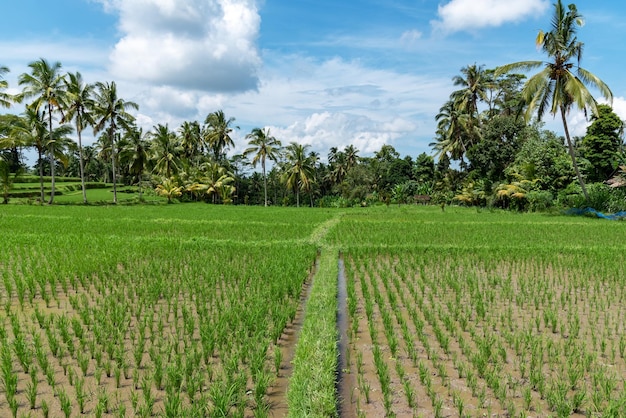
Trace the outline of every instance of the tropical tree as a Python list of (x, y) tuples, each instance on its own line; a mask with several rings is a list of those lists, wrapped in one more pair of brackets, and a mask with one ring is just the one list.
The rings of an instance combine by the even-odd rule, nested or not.
[(51, 135), (46, 137), (48, 150), (51, 150), (54, 156), (54, 161), (61, 162), (63, 171), (67, 168), (69, 161), (69, 156), (76, 148), (76, 143), (69, 137), (73, 132), (73, 126), (66, 124), (53, 128)]
[(435, 150), (436, 154), (439, 158), (444, 154), (453, 160), (460, 160), (463, 167), (465, 165), (464, 156), (471, 144), (471, 134), (469, 133), (471, 125), (469, 114), (458, 108), (452, 98), (442, 106), (435, 118), (438, 122), (435, 142), (428, 144)]
[(15, 131), (16, 126), (20, 124), (21, 120), (19, 116), (12, 114), (4, 114), (0, 116), (0, 152), (6, 157), (12, 171), (14, 171), (18, 168), (23, 167), (21, 150), (26, 145), (23, 140)]
[(200, 169), (201, 171), (200, 177), (194, 182), (187, 186), (187, 190), (193, 193), (204, 193), (209, 197), (213, 199), (213, 203), (216, 203), (216, 197), (219, 195), (224, 195), (224, 193), (229, 192), (228, 197), (234, 193), (234, 189), (226, 188), (224, 186), (231, 186), (234, 181), (233, 175), (226, 168), (215, 162), (208, 162), (201, 165)]
[(190, 122), (185, 120), (178, 130), (180, 141), (180, 145), (182, 148), (185, 156), (189, 161), (198, 160), (203, 150), (203, 144), (202, 131), (199, 123), (196, 121)]
[(286, 185), (288, 190), (293, 191), (296, 195), (296, 199), (297, 207), (299, 207), (300, 198), (300, 190), (304, 189), (306, 190), (311, 188), (311, 185), (315, 178), (315, 162), (307, 153), (310, 146), (299, 144), (295, 142), (291, 142), (285, 149), (285, 154), (286, 160), (282, 176), (282, 180)]
[(43, 167), (43, 156), (46, 149), (46, 142), (48, 134), (43, 112), (30, 105), (26, 107), (22, 117), (17, 122), (14, 127), (14, 133), (26, 147), (31, 147), (35, 149), (38, 155), (37, 164), (39, 173), (40, 191), (40, 202), (43, 203), (45, 199), (43, 178), (44, 174)]
[(82, 132), (86, 126), (94, 123), (91, 111), (95, 105), (92, 97), (94, 90), (94, 85), (84, 83), (80, 72), (68, 74), (69, 79), (65, 79), (66, 93), (64, 106), (65, 114), (61, 122), (65, 122), (75, 120), (75, 127), (78, 139), (79, 162), (83, 201), (86, 205), (87, 202), (84, 167), (84, 162), (82, 142)]
[[(43, 109), (47, 119), (49, 136), (52, 137), (53, 111), (61, 108), (65, 91), (64, 76), (60, 72), (62, 66), (60, 62), (49, 63), (46, 59), (41, 58), (40, 60), (32, 62), (29, 65), (31, 72), (20, 75), (18, 80), (19, 84), (24, 87), (19, 99), (26, 98), (24, 99), (34, 98), (32, 105), (36, 111)], [(55, 191), (55, 172), (54, 149), (50, 146), (48, 150), (50, 163), (51, 175), (51, 192), (49, 204), (53, 204)]]
[(181, 196), (183, 188), (177, 182), (174, 178), (163, 178), (161, 182), (156, 186), (155, 191), (159, 196), (167, 197), (168, 203), (172, 203), (173, 199)]
[(451, 97), (454, 101), (455, 107), (461, 110), (469, 116), (470, 130), (472, 126), (480, 126), (480, 122), (477, 102), (487, 100), (487, 92), (490, 82), (490, 78), (482, 66), (474, 64), (461, 69), (462, 76), (454, 76), (453, 81), (454, 85), (462, 88), (452, 93)]
[(622, 148), (622, 134), (624, 127), (624, 123), (613, 111), (611, 107), (605, 104), (597, 105), (598, 115), (592, 116), (592, 123), (588, 128), (585, 136), (582, 141), (582, 148), (581, 153), (588, 163), (587, 172), (587, 179), (590, 181), (602, 182), (608, 180), (615, 172), (616, 167), (620, 157), (620, 152)]
[(589, 110), (597, 116), (597, 103), (586, 85), (596, 88), (607, 100), (612, 101), (612, 93), (609, 87), (599, 78), (580, 66), (584, 44), (577, 37), (577, 30), (584, 22), (575, 5), (564, 6), (561, 0), (557, 0), (550, 30), (539, 32), (536, 42), (549, 57), (549, 61), (523, 61), (502, 66), (495, 70), (497, 74), (518, 70), (528, 71), (536, 68), (543, 67), (541, 71), (529, 78), (522, 89), (521, 94), (527, 108), (525, 114), (527, 122), (536, 111), (539, 121), (547, 111), (554, 116), (560, 112), (570, 156), (584, 196), (588, 201), (588, 194), (577, 163), (574, 149), (567, 124), (567, 114), (574, 106), (587, 114)]
[(261, 164), (264, 184), (264, 204), (267, 208), (268, 203), (267, 192), (266, 159), (276, 162), (280, 155), (281, 151), (281, 141), (272, 136), (271, 136), (269, 128), (259, 129), (261, 128), (255, 128), (245, 137), (249, 140), (248, 144), (250, 146), (244, 151), (244, 155), (246, 156), (254, 154), (253, 158), (251, 162), (254, 168), (260, 160)]
[(352, 168), (357, 164), (359, 160), (359, 156), (358, 155), (359, 151), (352, 143), (344, 148), (344, 152), (346, 157), (346, 168), (348, 172), (351, 168)]
[(106, 83), (98, 82), (96, 85), (94, 112), (95, 125), (94, 126), (94, 134), (99, 132), (105, 130), (107, 139), (110, 146), (110, 156), (112, 167), (112, 174), (114, 197), (114, 203), (117, 203), (117, 199), (116, 160), (116, 137), (119, 135), (118, 128), (130, 129), (135, 118), (127, 111), (133, 109), (137, 110), (138, 106), (135, 102), (127, 101), (118, 96), (115, 82)]
[(142, 201), (142, 183), (143, 175), (147, 167), (149, 160), (149, 144), (144, 137), (142, 128), (132, 127), (124, 133), (123, 144), (120, 151), (120, 163), (127, 165), (129, 173), (133, 176), (134, 181), (139, 187), (139, 197)]
[(223, 111), (219, 110), (210, 114), (205, 118), (204, 140), (213, 153), (215, 161), (220, 161), (224, 155), (224, 150), (228, 147), (234, 146), (234, 142), (230, 135), (234, 129), (239, 129), (239, 126), (232, 126), (235, 120), (233, 117), (227, 119)]
[(333, 147), (333, 148), (329, 154), (329, 170), (327, 175), (329, 180), (331, 184), (337, 186), (341, 184), (347, 174), (348, 170), (348, 165), (346, 153), (343, 151), (337, 151), (337, 149)]
[(19, 175), (21, 175), (22, 171), (21, 167), (13, 173), (11, 171), (11, 161), (4, 155), (0, 155), (0, 189), (2, 192), (3, 200), (3, 204), (8, 204), (9, 200), (9, 195), (12, 188), (14, 182)]
[(180, 155), (183, 150), (179, 143), (175, 132), (170, 130), (167, 124), (165, 125), (159, 124), (153, 127), (154, 131), (148, 134), (151, 142), (150, 147), (152, 158), (155, 162), (153, 171), (168, 178), (177, 173), (180, 165)]
[(11, 103), (15, 98), (9, 94), (3, 91), (8, 87), (8, 82), (4, 79), (4, 75), (10, 71), (8, 67), (4, 66), (0, 66), (0, 106), (6, 108), (11, 108)]

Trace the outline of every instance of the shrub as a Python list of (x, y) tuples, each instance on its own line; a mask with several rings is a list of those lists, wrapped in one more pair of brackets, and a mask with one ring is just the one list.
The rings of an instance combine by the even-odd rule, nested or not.
[(586, 207), (590, 207), (602, 212), (610, 212), (611, 191), (609, 187), (602, 183), (595, 183), (587, 185), (587, 189), (589, 200), (582, 205)]
[(526, 198), (528, 202), (528, 210), (533, 212), (540, 211), (545, 211), (553, 206), (554, 197), (551, 192), (547, 191), (531, 191), (527, 193)]

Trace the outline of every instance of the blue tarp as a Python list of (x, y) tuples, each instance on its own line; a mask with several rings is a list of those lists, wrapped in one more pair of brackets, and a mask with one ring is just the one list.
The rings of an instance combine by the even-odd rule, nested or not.
[(577, 208), (572, 208), (565, 212), (568, 215), (578, 215), (593, 216), (604, 219), (615, 220), (622, 220), (626, 218), (626, 211), (622, 211), (611, 214), (605, 214), (596, 210), (592, 208), (585, 208), (581, 209)]

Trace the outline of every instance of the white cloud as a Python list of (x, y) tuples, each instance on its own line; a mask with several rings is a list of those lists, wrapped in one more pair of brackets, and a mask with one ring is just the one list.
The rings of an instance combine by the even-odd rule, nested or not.
[(612, 106), (614, 113), (618, 115), (619, 116), (621, 120), (626, 120), (626, 98), (622, 97), (614, 97), (613, 100)]
[(157, 85), (164, 85), (216, 92), (243, 91), (256, 88), (258, 82), (257, 71), (261, 63), (256, 44), (260, 26), (260, 19), (255, 0), (100, 0), (106, 10), (118, 13), (120, 20), (119, 26), (122, 36), (115, 46), (110, 56), (112, 73), (116, 78), (141, 81)]
[(410, 31), (405, 31), (401, 36), (400, 40), (403, 46), (410, 48), (417, 44), (417, 42), (421, 39), (423, 34), (420, 31), (416, 30), (408, 30)]
[(245, 135), (244, 129), (268, 126), (275, 137), (286, 144), (292, 141), (310, 145), (325, 158), (331, 146), (340, 148), (353, 143), (363, 154), (370, 154), (380, 149), (383, 144), (398, 146), (402, 153), (413, 152), (428, 152), (435, 126), (434, 118), (436, 111), (450, 93), (450, 83), (447, 77), (441, 79), (386, 70), (368, 68), (357, 62), (347, 61), (337, 58), (319, 62), (298, 56), (283, 57), (265, 57), (268, 64), (261, 76), (263, 81), (258, 92), (249, 92), (237, 96), (228, 102), (227, 113), (237, 117), (237, 123), (242, 125), (241, 137)]
[(514, 1), (494, 0), (452, 0), (447, 3), (438, 7), (438, 13), (440, 20), (432, 22), (434, 27), (442, 30), (446, 32), (452, 32), (476, 29), (486, 27), (496, 27), (508, 22), (518, 21), (528, 17), (542, 14), (548, 7), (550, 2), (546, 0), (518, 0)]
[[(585, 136), (587, 128), (591, 125), (592, 122), (589, 117), (586, 117), (582, 111), (577, 110), (572, 112), (568, 117), (568, 126), (572, 136)], [(622, 97), (614, 97), (611, 105), (614, 113), (622, 120), (626, 120), (626, 98)], [(599, 98), (598, 103), (609, 104), (607, 100), (603, 98)], [(560, 129), (562, 132), (562, 125)]]

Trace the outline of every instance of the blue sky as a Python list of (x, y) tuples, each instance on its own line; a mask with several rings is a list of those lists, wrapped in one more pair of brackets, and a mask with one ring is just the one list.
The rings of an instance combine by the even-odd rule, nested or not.
[[(354, 144), (365, 156), (391, 143), (403, 156), (429, 152), (435, 129), (435, 115), (454, 89), (451, 79), (465, 66), (476, 63), (490, 68), (516, 61), (545, 58), (533, 43), (539, 29), (548, 29), (553, 8), (551, 0), (111, 0), (21, 0), (5, 5), (0, 33), (0, 64), (8, 66), (10, 91), (18, 91), (17, 76), (28, 70), (27, 64), (41, 57), (62, 63), (65, 71), (80, 71), (88, 82), (116, 80), (121, 97), (139, 103), (138, 122), (147, 130), (157, 123), (167, 123), (175, 130), (183, 120), (203, 120), (208, 113), (221, 109), (242, 128), (235, 134), (236, 152), (246, 147), (245, 135), (254, 127), (266, 127), (285, 144), (292, 141), (308, 144), (325, 158), (329, 148)], [(624, 73), (626, 26), (626, 4), (617, 0), (580, 0), (575, 3), (586, 20), (578, 35), (586, 47), (581, 65), (603, 79), (614, 90), (614, 110), (626, 120), (626, 84)], [(569, 115), (575, 134), (584, 134), (586, 122), (579, 113)], [(547, 116), (546, 126), (560, 133), (560, 125)], [(20, 104), (10, 111), (21, 112)]]

